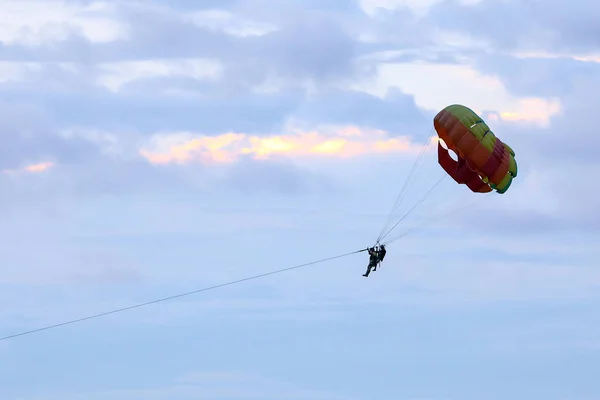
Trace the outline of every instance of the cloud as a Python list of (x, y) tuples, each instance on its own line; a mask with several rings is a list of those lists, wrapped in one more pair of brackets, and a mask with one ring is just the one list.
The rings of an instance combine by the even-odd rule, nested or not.
[[(127, 37), (127, 25), (115, 20), (114, 16), (115, 8), (108, 3), (100, 1), (83, 4), (77, 2), (28, 0), (6, 0), (0, 7), (0, 27), (0, 42), (6, 45), (40, 46), (55, 42), (64, 40), (73, 34), (80, 35), (93, 43), (105, 43), (123, 39)], [(41, 7), (46, 7), (43, 13), (36, 12)]]
[(236, 161), (241, 157), (248, 156), (257, 159), (266, 159), (274, 155), (282, 155), (294, 157), (320, 156), (329, 157), (352, 157), (371, 153), (416, 152), (420, 150), (420, 146), (411, 144), (407, 138), (394, 138), (382, 131), (361, 129), (357, 127), (331, 127), (310, 132), (299, 132), (270, 136), (254, 136), (241, 133), (227, 133), (216, 136), (205, 136), (186, 133), (158, 134), (150, 138), (149, 143), (140, 150), (140, 154), (150, 162), (154, 164), (187, 163), (193, 162), (212, 163), (228, 163)]
[(12, 170), (20, 166), (36, 164), (42, 162), (53, 162), (70, 151), (69, 147), (58, 138), (49, 133), (55, 128), (55, 122), (52, 115), (38, 104), (27, 102), (22, 102), (17, 99), (0, 101), (0, 111), (4, 117), (0, 120), (0, 140), (2, 144), (0, 148), (0, 170)]
[(262, 67), (276, 76), (287, 78), (303, 80), (308, 79), (324, 82), (346, 81), (355, 77), (361, 72), (354, 63), (355, 58), (358, 54), (357, 44), (350, 35), (332, 19), (319, 16), (312, 16), (299, 19), (282, 29), (272, 34), (264, 36), (264, 40), (258, 41), (255, 46), (248, 49), (255, 55), (259, 55)]
[(219, 79), (221, 74), (220, 65), (214, 61), (199, 59), (189, 59), (185, 60), (151, 60), (102, 64), (98, 67), (101, 71), (97, 82), (113, 91), (118, 91), (123, 85), (137, 80), (165, 76), (169, 77), (178, 76), (190, 77), (194, 80), (213, 79)]
[(509, 93), (501, 80), (492, 75), (484, 75), (467, 65), (428, 63), (383, 63), (379, 66), (377, 79), (361, 82), (354, 86), (356, 90), (363, 90), (378, 96), (382, 96), (391, 88), (397, 88), (408, 94), (415, 96), (415, 101), (418, 106), (427, 109), (437, 111), (450, 104), (460, 103), (471, 107), (478, 112), (487, 111), (495, 113), (500, 118), (507, 121), (518, 121), (532, 122), (542, 126), (548, 126), (551, 117), (557, 114), (561, 109), (560, 99), (550, 98), (530, 97), (520, 98)]
[[(484, 40), (496, 49), (535, 51), (543, 50), (556, 51), (581, 52), (598, 51), (598, 44), (595, 39), (597, 27), (594, 22), (600, 13), (600, 9), (591, 3), (578, 0), (568, 3), (555, 0), (544, 2), (535, 2), (524, 4), (514, 1), (479, 1), (472, 4), (462, 4), (458, 1), (448, 1), (440, 2), (431, 8), (430, 20), (440, 28), (464, 33)], [(478, 21), (478, 24), (460, 24), (464, 20)], [(511, 21), (511, 29), (506, 29), (505, 21)]]
[(11, 170), (7, 169), (3, 170), (2, 172), (9, 175), (13, 175), (21, 173), (41, 173), (46, 171), (50, 169), (56, 165), (52, 162), (40, 162), (42, 163), (31, 164), (20, 168), (15, 170), (15, 169)]
[(225, 10), (213, 9), (207, 9), (185, 14), (185, 18), (190, 20), (196, 25), (211, 31), (223, 32), (230, 35), (243, 37), (250, 36), (262, 36), (275, 31), (279, 28), (271, 24), (252, 20)]
[(39, 71), (41, 66), (36, 63), (22, 63), (4, 62), (0, 62), (0, 83), (4, 83), (14, 81), (18, 81), (24, 79), (27, 74), (32, 72)]

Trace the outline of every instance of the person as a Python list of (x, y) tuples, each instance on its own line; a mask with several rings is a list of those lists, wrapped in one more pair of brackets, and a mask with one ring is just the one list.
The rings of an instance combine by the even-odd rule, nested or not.
[(386, 245), (378, 245), (375, 247), (369, 248), (367, 249), (370, 256), (368, 267), (366, 273), (362, 275), (367, 278), (371, 271), (375, 272), (380, 263), (383, 261), (387, 252), (385, 246)]
[(370, 257), (368, 266), (367, 270), (365, 274), (363, 274), (364, 277), (368, 277), (372, 269), (376, 270), (377, 265), (379, 261), (379, 253), (375, 247), (370, 247), (372, 248), (368, 248), (368, 253)]
[(383, 260), (387, 252), (385, 246), (385, 245), (381, 244), (378, 251), (378, 261), (380, 264)]

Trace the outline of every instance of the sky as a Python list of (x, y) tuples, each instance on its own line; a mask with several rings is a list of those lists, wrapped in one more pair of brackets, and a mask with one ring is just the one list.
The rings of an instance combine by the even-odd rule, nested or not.
[[(355, 251), (373, 245), (388, 220), (399, 225), (385, 238), (391, 242), (382, 267), (364, 279), (368, 256), (361, 253), (173, 300), (0, 342), (0, 398), (15, 400), (506, 400), (599, 400), (600, 326), (600, 212), (596, 204), (600, 166), (594, 141), (600, 91), (599, 5), (591, 1), (436, 0), (123, 0), (107, 1), (3, 0), (0, 4), (0, 252), (0, 337)], [(472, 108), (486, 120), (495, 134), (514, 149), (520, 170), (507, 194), (476, 194), (447, 178), (437, 163), (433, 118), (444, 106), (459, 103)], [(387, 219), (400, 192), (406, 195), (398, 210)]]

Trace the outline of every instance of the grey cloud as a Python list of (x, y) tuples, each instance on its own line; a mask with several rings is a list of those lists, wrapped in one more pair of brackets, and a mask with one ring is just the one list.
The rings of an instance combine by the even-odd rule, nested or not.
[(90, 64), (103, 55), (98, 53), (98, 49), (102, 49), (102, 45), (94, 46), (83, 36), (76, 32), (71, 34), (65, 39), (50, 46), (23, 46), (19, 44), (7, 44), (0, 42), (0, 60), (7, 61), (40, 62), (74, 62), (84, 64)]
[(466, 33), (490, 41), (496, 48), (511, 49), (521, 48), (556, 51), (592, 51), (600, 48), (600, 26), (596, 23), (600, 17), (600, 7), (597, 3), (581, 0), (567, 2), (560, 0), (535, 0), (524, 2), (514, 0), (508, 1), (482, 1), (472, 5), (462, 4), (455, 0), (448, 0), (433, 6), (429, 18), (438, 26)]
[(560, 99), (561, 107), (559, 114), (552, 116), (550, 127), (542, 128), (525, 124), (503, 124), (498, 127), (497, 132), (505, 132), (501, 137), (509, 138), (518, 156), (531, 165), (549, 166), (564, 170), (560, 173), (568, 173), (565, 169), (575, 166), (591, 166), (598, 165), (598, 157), (595, 147), (590, 145), (595, 140), (596, 134), (593, 129), (593, 119), (597, 112), (597, 105), (600, 100), (600, 64), (566, 59), (523, 59), (502, 55), (480, 55), (476, 63), (483, 71), (499, 77), (512, 94), (525, 97), (552, 97)]
[[(406, 95), (396, 89), (390, 90), (386, 98), (382, 99), (365, 93), (338, 89), (325, 89), (308, 97), (302, 88), (290, 88), (278, 93), (259, 93), (228, 80), (204, 83), (183, 77), (143, 79), (124, 85), (120, 93), (113, 93), (99, 87), (73, 87), (69, 90), (57, 90), (45, 92), (36, 92), (32, 83), (26, 90), (20, 86), (6, 86), (0, 90), (0, 96), (22, 102), (31, 102), (42, 112), (46, 113), (55, 125), (93, 126), (98, 129), (113, 131), (133, 130), (145, 133), (167, 130), (193, 130), (208, 134), (218, 134), (227, 131), (238, 131), (255, 134), (278, 133), (290, 117), (310, 122), (317, 121), (328, 123), (370, 125), (379, 129), (407, 131), (431, 116), (424, 116), (415, 104), (412, 96)], [(164, 92), (169, 89), (187, 90), (188, 95), (169, 95)]]
[[(56, 201), (61, 202), (64, 196), (81, 195), (117, 194), (137, 190), (154, 189), (181, 183), (176, 179), (178, 175), (164, 169), (157, 171), (145, 161), (107, 155), (102, 146), (78, 136), (67, 138), (59, 134), (61, 126), (50, 112), (39, 104), (22, 102), (15, 99), (12, 103), (5, 101), (0, 103), (0, 111), (4, 117), (0, 120), (0, 138), (2, 142), (0, 149), (0, 170), (17, 170), (27, 165), (45, 162), (53, 162), (57, 164), (51, 174), (40, 176), (18, 176), (14, 180), (0, 173), (0, 187), (4, 195), (0, 201), (4, 212), (8, 212), (17, 205), (38, 207), (39, 198), (43, 196), (48, 202)], [(124, 133), (119, 139), (125, 143), (129, 140)], [(77, 111), (74, 106), (69, 109), (71, 114)], [(134, 147), (126, 151), (135, 151)], [(26, 184), (20, 184), (23, 179)]]
[[(59, 123), (82, 124), (98, 123), (105, 128), (120, 126), (135, 126), (142, 130), (178, 128), (211, 131), (235, 129), (253, 132), (263, 129), (276, 129), (285, 114), (289, 116), (304, 98), (304, 81), (312, 81), (323, 87), (333, 82), (345, 82), (374, 73), (370, 65), (364, 66), (356, 60), (365, 48), (357, 43), (336, 16), (323, 14), (298, 16), (279, 31), (260, 37), (240, 38), (206, 30), (183, 21), (174, 14), (162, 13), (149, 7), (127, 3), (121, 7), (121, 18), (131, 23), (132, 35), (130, 40), (104, 44), (90, 44), (81, 37), (73, 36), (68, 40), (50, 47), (35, 48), (3, 47), (0, 55), (5, 59), (38, 59), (75, 62), (80, 71), (72, 73), (53, 65), (46, 66), (42, 72), (29, 75), (34, 83), (5, 86), (2, 95), (39, 102), (55, 114)], [(92, 85), (91, 81), (98, 77), (97, 62), (174, 57), (216, 57), (225, 64), (225, 75), (220, 83), (192, 82), (189, 78), (161, 79), (146, 79), (128, 84), (123, 88), (127, 95), (114, 95)], [(283, 78), (287, 93), (270, 95), (252, 93), (250, 87), (260, 84), (272, 78)], [(183, 89), (200, 94), (204, 99), (170, 97), (167, 103), (160, 94), (149, 95), (153, 89)], [(34, 93), (41, 86), (45, 91)]]
[(589, 76), (580, 76), (573, 78), (569, 93), (561, 97), (562, 108), (561, 114), (553, 118), (551, 127), (535, 136), (530, 135), (525, 139), (525, 132), (527, 128), (521, 128), (524, 137), (523, 141), (534, 157), (536, 162), (542, 163), (566, 170), (570, 166), (599, 166), (598, 154), (595, 146), (591, 145), (595, 141), (596, 133), (591, 122), (597, 113), (597, 105), (600, 100), (600, 73)]
[(179, 188), (185, 183), (179, 174), (174, 171), (157, 171), (153, 166), (141, 161), (120, 161), (97, 157), (93, 159), (88, 159), (75, 163), (71, 163), (67, 160), (59, 159), (56, 166), (48, 173), (42, 175), (34, 174), (27, 174), (18, 176), (13, 179), (5, 176), (0, 176), (0, 188), (4, 194), (0, 202), (2, 209), (0, 213), (8, 215), (18, 209), (46, 210), (51, 213), (62, 209), (65, 204), (71, 204), (72, 200), (86, 198), (90, 199), (105, 196), (118, 196), (133, 193), (152, 193)]
[[(346, 81), (375, 73), (371, 65), (358, 61), (358, 57), (372, 52), (412, 45), (415, 38), (420, 44), (428, 36), (422, 33), (417, 36), (409, 15), (405, 19), (400, 12), (396, 14), (402, 20), (390, 20), (385, 23), (396, 28), (400, 25), (406, 32), (390, 34), (381, 30), (382, 21), (371, 21), (355, 5), (344, 12), (342, 3), (334, 1), (310, 4), (287, 2), (279, 7), (260, 8), (259, 0), (253, 8), (247, 3), (237, 3), (233, 10), (267, 23), (273, 22), (280, 28), (276, 31), (259, 37), (235, 37), (222, 32), (200, 27), (189, 21), (183, 21), (177, 13), (151, 7), (148, 3), (120, 3), (118, 18), (130, 25), (130, 36), (127, 40), (108, 43), (92, 44), (83, 37), (75, 33), (66, 40), (48, 47), (30, 48), (19, 46), (4, 46), (0, 48), (0, 59), (54, 62), (71, 62), (90, 67), (96, 63), (146, 59), (207, 57), (222, 60), (226, 67), (226, 78), (248, 84), (258, 84), (270, 77), (286, 78), (293, 85), (298, 79), (315, 81), (321, 84), (332, 81)], [(377, 33), (382, 43), (376, 44), (360, 42), (357, 36), (361, 33)], [(205, 3), (199, 3), (197, 9), (205, 8)], [(257, 9), (269, 11), (257, 13)]]
[[(93, 126), (98, 129), (111, 130), (117, 132), (127, 129), (150, 133), (166, 130), (194, 130), (209, 134), (222, 133), (229, 130), (241, 131), (249, 133), (267, 132), (275, 130), (282, 124), (286, 115), (291, 114), (302, 100), (304, 95), (295, 91), (278, 94), (255, 94), (248, 90), (234, 94), (219, 90), (219, 86), (206, 85), (208, 93), (203, 96), (170, 96), (162, 93), (134, 92), (116, 94), (100, 88), (86, 92), (40, 93), (23, 92), (11, 90), (0, 91), (0, 96), (24, 102), (28, 100), (52, 116), (57, 126)], [(23, 115), (22, 121), (28, 117)]]
[[(308, 10), (347, 13), (360, 11), (358, 5), (350, 3), (345, 0), (287, 0), (284, 2), (272, 2), (268, 0), (170, 0), (168, 4), (171, 8), (181, 11), (214, 10), (231, 10), (237, 12), (242, 11), (246, 13), (253, 13), (257, 15), (268, 16), (273, 13), (290, 12), (300, 11), (305, 12)], [(148, 1), (144, 4), (152, 4), (163, 5), (160, 1)], [(115, 4), (120, 5), (125, 2), (122, 0), (112, 0)], [(136, 4), (132, 0), (129, 4)]]
[(328, 177), (325, 173), (319, 174), (310, 172), (302, 169), (284, 160), (268, 160), (262, 161), (248, 160), (244, 160), (231, 168), (227, 176), (226, 184), (238, 191), (244, 193), (258, 193), (265, 192), (289, 195), (314, 192), (323, 193), (324, 191), (333, 192), (340, 189), (332, 177)]
[(575, 83), (583, 77), (590, 78), (600, 74), (600, 64), (569, 59), (525, 58), (518, 58), (510, 55), (488, 54), (475, 54), (475, 66), (484, 73), (491, 73), (499, 77), (510, 92), (520, 96), (531, 96), (554, 97), (568, 95)]
[(56, 135), (56, 122), (51, 114), (42, 107), (36, 104), (16, 101), (10, 102), (6, 101), (0, 102), (0, 111), (3, 117), (0, 121), (0, 139), (3, 143), (0, 147), (0, 169), (13, 169), (21, 167), (23, 162), (33, 163), (51, 161), (53, 157), (64, 158), (75, 158), (82, 159), (91, 152), (95, 151), (94, 147), (88, 144), (75, 141), (67, 143)]
[(337, 18), (323, 13), (307, 16), (298, 15), (283, 25), (281, 30), (259, 37), (235, 37), (198, 26), (189, 21), (184, 21), (175, 13), (167, 13), (142, 5), (124, 4), (120, 9), (119, 17), (130, 24), (131, 36), (129, 40), (100, 44), (90, 44), (82, 36), (73, 35), (67, 40), (52, 46), (32, 49), (18, 46), (2, 46), (0, 58), (7, 60), (68, 61), (86, 64), (102, 62), (157, 58), (212, 57), (236, 64), (258, 65), (267, 73), (275, 62), (275, 72), (285, 75), (311, 77), (331, 76), (334, 69), (338, 75), (355, 71), (348, 66), (356, 54), (357, 45), (350, 35), (343, 30)]
[[(209, 9), (224, 8), (228, 9), (234, 6), (240, 2), (240, 0), (170, 0), (168, 4), (172, 8), (184, 11), (192, 11), (202, 9)], [(119, 5), (123, 4), (123, 0), (113, 0), (115, 4)], [(165, 3), (147, 1), (146, 4), (156, 4), (160, 5)], [(134, 4), (136, 2), (130, 2)]]
[(392, 57), (386, 58), (386, 62), (391, 63), (408, 63), (416, 61), (424, 61), (429, 63), (450, 64), (461, 64), (461, 61), (459, 59), (460, 55), (455, 52), (443, 51), (438, 51), (430, 53), (424, 51), (422, 52), (418, 52), (418, 54), (404, 54)]
[(410, 134), (412, 129), (419, 125), (430, 123), (431, 119), (423, 114), (415, 104), (413, 96), (407, 95), (396, 89), (391, 89), (384, 100), (363, 92), (335, 90), (329, 91), (302, 103), (293, 115), (301, 120), (337, 124), (352, 124), (387, 130), (393, 133)]
[(378, 15), (366, 29), (366, 31), (377, 39), (377, 44), (381, 49), (394, 50), (405, 48), (413, 49), (417, 48), (422, 51), (429, 46), (439, 47), (440, 43), (435, 38), (435, 31), (431, 29), (432, 25), (428, 19), (423, 19), (418, 16), (407, 6), (402, 6), (393, 10), (378, 9)]
[(133, 6), (125, 4), (121, 7), (117, 18), (128, 23), (130, 30), (130, 36), (128, 40), (105, 43), (91, 43), (85, 38), (78, 34), (72, 34), (67, 39), (49, 46), (35, 47), (24, 47), (19, 45), (1, 46), (0, 59), (9, 60), (72, 62), (89, 64), (140, 59), (161, 58), (204, 57), (217, 57), (230, 52), (238, 39), (243, 42), (243, 38), (235, 38), (221, 32), (213, 32), (199, 27), (188, 21), (182, 21), (178, 15), (146, 7)]
[(349, 34), (342, 29), (340, 25), (331, 19), (322, 17), (310, 17), (301, 20), (297, 20), (280, 30), (260, 38), (255, 39), (255, 45), (249, 47), (245, 55), (249, 59), (259, 60), (265, 71), (271, 69), (275, 74), (294, 79), (314, 79), (318, 81), (336, 81), (342, 78), (354, 77), (358, 72), (354, 61), (357, 55), (357, 48), (355, 40), (351, 38)]

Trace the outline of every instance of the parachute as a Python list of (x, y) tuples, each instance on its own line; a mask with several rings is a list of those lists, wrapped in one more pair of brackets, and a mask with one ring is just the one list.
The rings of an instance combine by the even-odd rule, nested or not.
[[(431, 195), (436, 187), (450, 176), (457, 184), (464, 185), (472, 192), (484, 194), (494, 191), (499, 194), (507, 192), (517, 174), (517, 164), (513, 149), (497, 137), (482, 118), (469, 108), (459, 104), (453, 104), (444, 108), (435, 115), (430, 133), (425, 140), (418, 156), (375, 243), (388, 244), (406, 235), (418, 226), (409, 229), (393, 239), (386, 239), (411, 213)], [(423, 183), (424, 179), (415, 179), (418, 167), (431, 145), (436, 133), (439, 138), (437, 145), (437, 160), (442, 169), (442, 177), (406, 212), (399, 215), (398, 211), (405, 198), (410, 186), (416, 182)], [(456, 212), (472, 204), (461, 200), (458, 208), (446, 215)], [(442, 207), (447, 207), (449, 201), (437, 202)], [(480, 196), (474, 196), (473, 203), (484, 199)], [(440, 217), (433, 217), (431, 221), (436, 222)], [(395, 225), (392, 221), (400, 216)], [(452, 157), (450, 152), (454, 153), (456, 157)], [(448, 187), (451, 193), (453, 188)]]
[(446, 107), (434, 117), (434, 127), (440, 139), (445, 143), (448, 148), (456, 153), (458, 160), (454, 160), (446, 149), (438, 141), (438, 161), (441, 166), (457, 183), (466, 185), (471, 191), (478, 193), (485, 193), (494, 190), (501, 195), (509, 189), (513, 179), (517, 176), (517, 164), (514, 157), (515, 153), (509, 146), (496, 137), (485, 122), (474, 112), (466, 106), (455, 104)]

